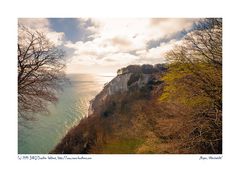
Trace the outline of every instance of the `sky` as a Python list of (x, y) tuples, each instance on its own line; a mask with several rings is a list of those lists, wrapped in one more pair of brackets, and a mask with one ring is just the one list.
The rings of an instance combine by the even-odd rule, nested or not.
[(174, 45), (179, 44), (185, 35), (193, 30), (194, 23), (199, 19), (186, 18), (21, 18), (17, 21), (22, 25), (45, 33), (50, 40), (58, 47), (64, 50), (66, 54), (67, 64), (66, 73), (88, 73), (99, 74), (116, 73), (117, 69), (124, 67), (131, 64), (150, 64), (165, 63), (165, 55)]

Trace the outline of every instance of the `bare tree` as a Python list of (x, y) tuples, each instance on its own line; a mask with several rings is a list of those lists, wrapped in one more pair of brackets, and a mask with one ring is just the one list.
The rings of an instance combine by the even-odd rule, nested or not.
[(30, 119), (33, 117), (32, 114), (43, 111), (47, 112), (47, 105), (50, 103), (56, 103), (58, 99), (56, 92), (61, 89), (63, 84), (66, 80), (64, 72), (65, 64), (64, 56), (64, 52), (56, 47), (43, 33), (29, 29), (23, 26), (19, 26), (18, 35), (18, 111), (20, 116), (26, 119)]

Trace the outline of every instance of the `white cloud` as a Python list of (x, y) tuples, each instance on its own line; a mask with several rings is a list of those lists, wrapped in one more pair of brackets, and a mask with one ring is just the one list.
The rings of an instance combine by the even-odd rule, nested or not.
[(107, 39), (112, 39), (116, 37), (119, 37), (124, 38), (133, 44), (135, 48), (141, 49), (141, 48), (145, 47), (146, 42), (153, 39), (165, 38), (184, 29), (189, 29), (193, 23), (197, 20), (195, 19), (176, 19), (178, 18), (167, 19), (155, 18), (157, 19), (139, 18), (127, 19), (123, 19), (119, 18), (121, 19), (94, 19), (92, 20), (98, 22), (99, 28), (98, 26), (99, 32), (99, 37)]
[(177, 41), (174, 39), (166, 43), (162, 43), (157, 47), (146, 50), (146, 49), (138, 51), (135, 53), (139, 56), (138, 63), (141, 64), (148, 63), (152, 64), (157, 63), (164, 63), (165, 61), (165, 56), (168, 51), (172, 49), (175, 45), (180, 44), (181, 41)]
[[(61, 45), (68, 49), (72, 49), (70, 55), (71, 61), (68, 65), (69, 71), (74, 72), (75, 69), (78, 72), (84, 72), (89, 73), (85, 70), (90, 69), (96, 71), (98, 69), (104, 70), (108, 68), (115, 72), (120, 67), (126, 66), (130, 64), (138, 64), (149, 63), (151, 64), (164, 62), (165, 58), (164, 57), (166, 52), (170, 50), (175, 44), (179, 44), (181, 42), (173, 39), (168, 42), (164, 43), (159, 42), (160, 45), (156, 45), (156, 47), (148, 49), (147, 43), (151, 40), (155, 40), (169, 38), (173, 35), (184, 29), (189, 29), (196, 19), (162, 19), (134, 18), (125, 19), (117, 18), (113, 19), (109, 18), (104, 19), (102, 18), (98, 19), (80, 18), (79, 21), (79, 27), (85, 27), (87, 31), (91, 32), (91, 41), (85, 41), (87, 42), (80, 41), (73, 43), (73, 42), (64, 40), (64, 33), (56, 32), (50, 29), (48, 19), (19, 19), (19, 22), (29, 26), (34, 29), (38, 29), (41, 28), (47, 32), (48, 37), (58, 45)], [(82, 67), (87, 66), (89, 67)]]
[(162, 35), (162, 37), (167, 37), (184, 29), (189, 29), (196, 20), (197, 19), (185, 18), (187, 19), (170, 18), (172, 19), (162, 18), (152, 18), (154, 19), (150, 19), (149, 24), (150, 29), (152, 33), (152, 34), (148, 35), (151, 37), (154, 37), (154, 33), (159, 39)]
[(44, 18), (19, 18), (18, 20), (18, 24), (30, 28), (30, 29), (39, 31), (44, 33), (45, 35), (46, 33), (47, 38), (53, 42), (56, 46), (62, 45), (64, 40), (64, 33), (62, 32), (56, 32), (51, 29), (50, 30), (50, 25), (48, 19)]
[(126, 65), (136, 62), (134, 61), (138, 59), (138, 56), (133, 55), (128, 53), (116, 53), (114, 54), (109, 54), (103, 58), (101, 62), (102, 64), (111, 65), (116, 65), (114, 64), (122, 65)]
[(59, 46), (63, 44), (64, 40), (64, 34), (65, 33), (61, 32), (48, 31), (46, 34), (46, 35), (49, 39), (50, 40), (57, 46)]
[(18, 24), (28, 27), (35, 30), (48, 31), (49, 29), (49, 23), (48, 19), (44, 18), (19, 18), (18, 20)]
[[(74, 56), (75, 60), (72, 61), (72, 65), (76, 63), (83, 65), (94, 66), (98, 65), (106, 67), (114, 66), (117, 67), (122, 66), (126, 66), (130, 64), (139, 64), (148, 63), (152, 64), (157, 63), (161, 63), (165, 61), (165, 53), (169, 51), (175, 44), (179, 44), (180, 42), (173, 39), (170, 42), (162, 43), (158, 46), (147, 50), (147, 42), (150, 40), (169, 37), (174, 34), (185, 29), (189, 29), (195, 20), (196, 19), (91, 19), (92, 22), (96, 24), (96, 27), (88, 28), (95, 31), (94, 39), (92, 41), (84, 42), (76, 42), (75, 44), (68, 42), (65, 46), (75, 49)], [(83, 22), (82, 18), (79, 22)]]

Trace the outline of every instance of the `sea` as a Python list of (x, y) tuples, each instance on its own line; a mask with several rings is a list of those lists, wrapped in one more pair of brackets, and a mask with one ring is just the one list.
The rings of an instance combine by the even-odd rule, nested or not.
[(115, 77), (114, 74), (101, 74), (97, 75), (89, 74), (68, 74), (67, 77), (70, 81), (70, 84), (66, 84), (61, 92), (59, 92), (59, 99), (56, 105), (51, 104), (48, 108), (50, 113), (42, 113), (34, 114), (36, 120), (27, 121), (20, 118), (18, 120), (18, 154), (46, 154), (50, 152), (56, 146), (72, 127), (76, 126), (83, 117), (87, 116), (89, 106), (89, 102), (103, 89), (104, 85), (110, 81)]

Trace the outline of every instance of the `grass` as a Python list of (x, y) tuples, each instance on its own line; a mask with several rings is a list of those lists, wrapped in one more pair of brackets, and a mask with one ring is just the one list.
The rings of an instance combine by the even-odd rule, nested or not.
[(109, 154), (128, 154), (135, 153), (137, 148), (143, 144), (143, 140), (137, 139), (120, 139), (122, 140), (118, 140), (112, 141), (103, 146), (102, 153)]

